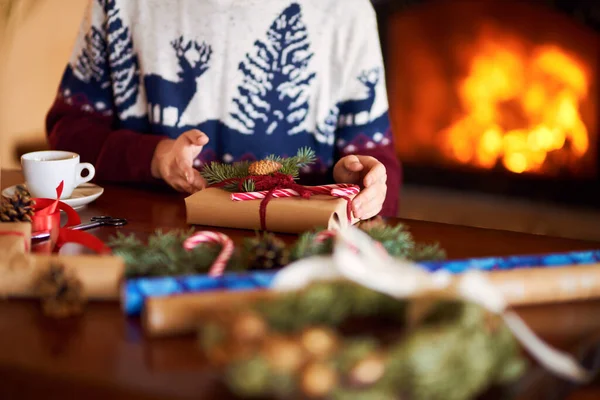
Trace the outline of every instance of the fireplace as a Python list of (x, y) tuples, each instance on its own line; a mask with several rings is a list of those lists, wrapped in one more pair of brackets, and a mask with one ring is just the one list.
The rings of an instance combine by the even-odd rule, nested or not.
[[(561, 9), (561, 1), (533, 1), (486, 0), (472, 1), (447, 0), (395, 1), (374, 1), (379, 17), (381, 39), (386, 67), (390, 110), (397, 152), (404, 165), (405, 184), (416, 184), (555, 202), (600, 207), (600, 119), (600, 42), (597, 22), (600, 17), (595, 1), (568, 1), (569, 9)], [(586, 21), (573, 10), (579, 3)]]

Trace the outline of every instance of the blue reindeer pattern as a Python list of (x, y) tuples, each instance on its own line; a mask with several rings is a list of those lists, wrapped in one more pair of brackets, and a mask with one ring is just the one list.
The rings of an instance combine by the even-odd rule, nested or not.
[(357, 117), (363, 113), (367, 113), (368, 120), (370, 120), (372, 108), (376, 98), (376, 89), (381, 77), (381, 68), (372, 68), (374, 69), (363, 71), (357, 79), (367, 88), (367, 97), (360, 99), (355, 99), (342, 102), (339, 106), (340, 110), (340, 125), (346, 125), (351, 126), (356, 124)]
[[(151, 123), (165, 125), (164, 114), (166, 108), (172, 107), (177, 110), (177, 117), (174, 127), (179, 126), (181, 118), (195, 94), (197, 90), (198, 80), (209, 68), (209, 64), (212, 53), (212, 47), (204, 42), (200, 44), (195, 41), (189, 41), (185, 44), (183, 37), (180, 37), (170, 43), (177, 58), (180, 69), (177, 81), (168, 80), (157, 74), (149, 74), (144, 77), (144, 83), (146, 91), (148, 106), (148, 112)], [(196, 62), (191, 62), (186, 55), (190, 51), (194, 51), (198, 53), (199, 57)]]

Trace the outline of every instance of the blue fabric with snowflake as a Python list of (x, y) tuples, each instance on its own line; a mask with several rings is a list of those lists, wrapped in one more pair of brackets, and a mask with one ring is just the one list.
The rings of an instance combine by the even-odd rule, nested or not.
[[(123, 300), (124, 311), (129, 315), (137, 315), (141, 312), (146, 298), (218, 290), (229, 290), (236, 291), (269, 288), (277, 272), (249, 272), (247, 273), (229, 273), (219, 277), (210, 277), (206, 275), (196, 275), (172, 277), (156, 277), (131, 279), (126, 282)], [(543, 267), (549, 268), (576, 265), (588, 265), (600, 262), (600, 250), (570, 252), (529, 255), (522, 255), (503, 257), (489, 257), (419, 263), (426, 269), (432, 271), (446, 270), (452, 273), (461, 273), (470, 270), (481, 270), (486, 271), (520, 269), (524, 268)]]

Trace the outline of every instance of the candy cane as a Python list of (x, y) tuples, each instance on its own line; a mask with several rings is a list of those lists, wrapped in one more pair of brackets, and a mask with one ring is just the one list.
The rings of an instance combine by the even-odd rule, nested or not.
[(228, 262), (232, 255), (234, 250), (234, 243), (228, 236), (219, 232), (207, 231), (200, 231), (191, 236), (184, 241), (183, 246), (186, 250), (191, 250), (203, 243), (210, 243), (221, 244), (222, 248), (221, 251), (213, 263), (209, 272), (209, 276), (217, 277), (222, 275)]
[[(310, 188), (313, 193), (318, 194), (330, 195), (336, 197), (345, 197), (357, 194), (360, 190), (358, 186), (349, 184), (335, 184), (333, 185), (329, 185), (311, 186)], [(247, 192), (231, 193), (231, 201), (242, 201), (263, 199), (269, 191), (260, 191), (256, 192)], [(277, 198), (297, 197), (301, 195), (298, 192), (292, 189), (278, 189), (272, 192), (272, 197)]]

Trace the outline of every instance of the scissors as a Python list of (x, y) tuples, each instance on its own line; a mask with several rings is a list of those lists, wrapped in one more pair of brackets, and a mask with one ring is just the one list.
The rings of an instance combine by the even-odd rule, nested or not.
[[(77, 225), (69, 227), (66, 229), (79, 230), (86, 230), (91, 229), (102, 226), (107, 226), (118, 227), (123, 226), (127, 224), (127, 220), (122, 218), (115, 218), (108, 216), (95, 216), (90, 219), (90, 222)], [(41, 240), (48, 239), (51, 235), (48, 233), (41, 233), (32, 236), (31, 239), (34, 240)]]

